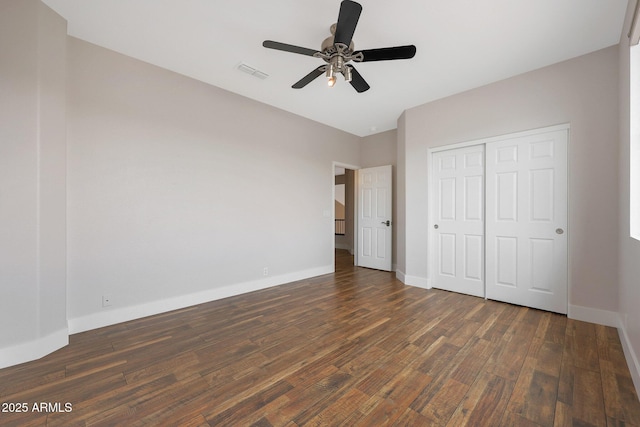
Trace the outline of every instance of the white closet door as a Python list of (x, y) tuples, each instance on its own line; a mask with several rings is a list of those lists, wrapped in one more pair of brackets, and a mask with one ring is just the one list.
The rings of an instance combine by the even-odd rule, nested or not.
[(486, 144), (486, 288), (487, 298), (560, 313), (567, 313), (567, 129), (540, 134), (518, 137)]
[(433, 222), (434, 272), (432, 286), (441, 289), (483, 297), (485, 295), (484, 278), (484, 145), (474, 146), (438, 152), (432, 154), (433, 202)]

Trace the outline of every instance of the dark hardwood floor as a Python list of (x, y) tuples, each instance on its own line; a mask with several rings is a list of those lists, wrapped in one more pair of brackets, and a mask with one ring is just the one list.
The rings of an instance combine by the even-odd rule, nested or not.
[[(430, 426), (640, 426), (640, 407), (615, 329), (567, 319), (560, 315), (437, 290), (426, 290), (402, 285), (393, 274), (354, 267), (346, 252), (338, 251), (336, 273), (70, 336), (70, 345), (38, 361), (0, 370), (0, 397), (2, 426), (147, 425), (219, 426), (384, 425)], [(20, 403), (27, 403), (27, 413), (14, 412)]]

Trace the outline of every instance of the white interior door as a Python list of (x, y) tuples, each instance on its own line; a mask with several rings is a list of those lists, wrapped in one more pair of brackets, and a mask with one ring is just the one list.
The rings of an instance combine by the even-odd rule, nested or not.
[(392, 167), (390, 165), (372, 168), (358, 169), (358, 251), (357, 262), (359, 266), (388, 271), (392, 270)]
[(487, 298), (560, 313), (567, 313), (567, 129), (539, 134), (518, 137), (486, 144), (486, 286)]
[(432, 239), (435, 257), (433, 266), (434, 270), (432, 286), (441, 289), (483, 297), (485, 296), (484, 274), (484, 144), (468, 147), (437, 152), (432, 155), (433, 227)]

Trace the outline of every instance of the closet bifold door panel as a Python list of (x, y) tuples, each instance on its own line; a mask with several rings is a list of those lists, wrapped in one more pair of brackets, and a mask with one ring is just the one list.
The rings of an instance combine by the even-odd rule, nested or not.
[(485, 297), (484, 274), (484, 152), (484, 145), (473, 146), (436, 152), (432, 154), (432, 201), (433, 201), (431, 230), (434, 253), (433, 264), (432, 287), (481, 297)]
[(485, 264), (486, 298), (563, 314), (567, 314), (567, 257), (567, 151), (568, 129), (504, 139), (486, 144), (486, 179)]

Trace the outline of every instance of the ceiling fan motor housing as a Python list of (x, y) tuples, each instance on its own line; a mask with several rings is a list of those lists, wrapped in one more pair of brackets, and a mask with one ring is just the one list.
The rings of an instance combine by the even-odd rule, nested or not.
[(361, 61), (363, 58), (362, 54), (358, 54), (354, 55), (355, 46), (352, 39), (348, 48), (344, 43), (335, 43), (335, 33), (337, 25), (334, 23), (330, 28), (331, 36), (327, 38), (322, 42), (320, 50), (314, 56), (322, 58), (328, 65), (326, 71), (329, 78), (338, 73), (342, 74), (346, 82), (351, 82), (352, 78), (351, 67), (346, 65), (350, 60)]

